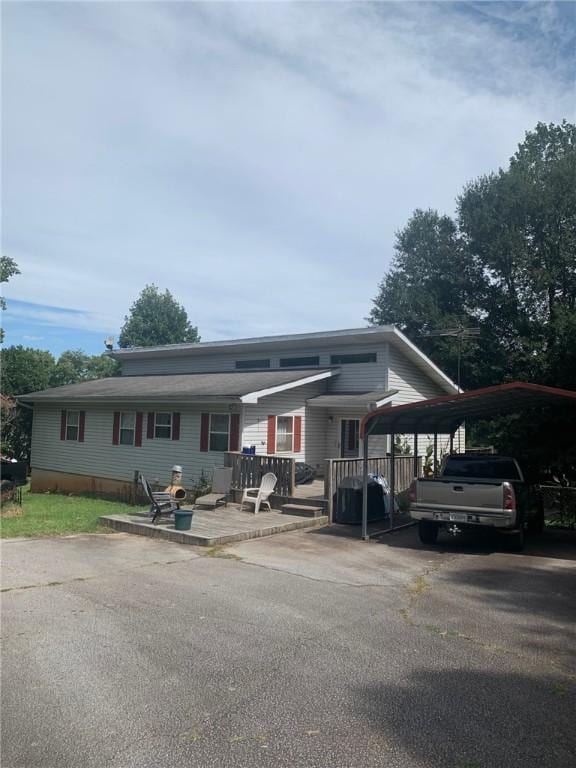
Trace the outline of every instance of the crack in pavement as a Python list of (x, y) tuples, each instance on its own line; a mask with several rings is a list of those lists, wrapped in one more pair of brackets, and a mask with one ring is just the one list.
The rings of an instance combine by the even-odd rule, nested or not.
[[(439, 572), (443, 567), (451, 564), (461, 556), (456, 555), (443, 562), (426, 569), (413, 580), (406, 588), (408, 594), (406, 604), (399, 612), (405, 623), (411, 627), (423, 630), (432, 635), (452, 640), (464, 640), (484, 650), (508, 655), (524, 662), (534, 661), (534, 657), (515, 649), (501, 645), (487, 642), (477, 637), (446, 628), (441, 626), (417, 621), (414, 615), (417, 610), (417, 604), (421, 596), (433, 589), (433, 585), (426, 580), (426, 576)], [(548, 658), (547, 662), (551, 672), (558, 673), (571, 682), (576, 682), (576, 674), (565, 669), (563, 665)]]

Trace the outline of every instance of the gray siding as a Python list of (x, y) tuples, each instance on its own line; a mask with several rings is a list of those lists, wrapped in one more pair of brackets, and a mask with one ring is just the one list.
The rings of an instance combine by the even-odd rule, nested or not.
[(423, 370), (410, 361), (394, 348), (390, 346), (389, 355), (388, 385), (390, 389), (398, 389), (399, 391), (394, 398), (394, 405), (398, 405), (436, 397), (446, 394), (446, 390), (442, 388), (430, 378), (426, 374)]
[(325, 382), (317, 382), (263, 398), (258, 404), (244, 406), (242, 445), (255, 445), (257, 454), (267, 454), (267, 432), (269, 415), (282, 416), (302, 416), (302, 440), (301, 451), (297, 453), (291, 452), (283, 455), (316, 465), (325, 458), (325, 421), (322, 414), (317, 416), (312, 408), (306, 408), (306, 400), (324, 392)]
[[(32, 468), (72, 473), (121, 480), (132, 480), (135, 469), (141, 471), (152, 481), (169, 482), (171, 465), (178, 464), (183, 465), (185, 485), (190, 485), (199, 478), (202, 472), (210, 473), (214, 467), (223, 465), (224, 453), (200, 452), (200, 425), (201, 411), (208, 409), (177, 408), (181, 415), (180, 440), (146, 439), (146, 412), (159, 409), (152, 406), (140, 405), (136, 410), (145, 412), (142, 447), (112, 445), (113, 411), (128, 410), (125, 406), (95, 406), (86, 410), (85, 439), (83, 443), (60, 440), (60, 422), (61, 408), (36, 405), (34, 411), (32, 446)], [(212, 408), (211, 412), (229, 412), (224, 408)]]
[(207, 355), (195, 355), (176, 357), (161, 357), (144, 360), (126, 360), (122, 362), (123, 375), (169, 374), (203, 372), (234, 371), (236, 360), (270, 359), (271, 368), (280, 368), (280, 357), (319, 356), (319, 366), (324, 368), (331, 365), (331, 355), (373, 352), (377, 353), (377, 363), (342, 365), (340, 374), (329, 382), (329, 392), (387, 390), (387, 374), (386, 345), (378, 344), (360, 346), (336, 346), (327, 350), (313, 350), (291, 349), (284, 351), (280, 355), (276, 353), (272, 354), (256, 350), (251, 353), (236, 354), (231, 352)]

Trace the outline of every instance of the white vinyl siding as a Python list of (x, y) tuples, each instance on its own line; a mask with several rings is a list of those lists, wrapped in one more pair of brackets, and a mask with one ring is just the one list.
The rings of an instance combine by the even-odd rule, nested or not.
[[(293, 451), (282, 452), (283, 456), (291, 457), (316, 465), (326, 457), (319, 458), (323, 452), (325, 432), (322, 428), (321, 417), (313, 414), (310, 420), (310, 414), (314, 409), (306, 408), (306, 400), (322, 393), (325, 386), (325, 382), (317, 382), (280, 393), (265, 397), (257, 404), (244, 406), (244, 414), (241, 446), (247, 446), (256, 445), (256, 454), (267, 454), (268, 416), (302, 416), (301, 449), (297, 454)], [(309, 427), (313, 425), (316, 431), (309, 433)]]
[[(61, 407), (36, 404), (34, 408), (32, 444), (32, 468), (121, 480), (132, 481), (135, 469), (141, 471), (152, 481), (169, 482), (171, 467), (175, 464), (182, 465), (185, 485), (190, 485), (203, 474), (210, 476), (213, 468), (223, 466), (224, 452), (200, 452), (200, 435), (201, 413), (209, 409), (197, 407), (177, 407), (180, 414), (180, 440), (148, 440), (144, 427), (141, 447), (112, 444), (114, 412), (123, 410), (121, 405), (82, 406), (86, 412), (84, 443), (60, 441)], [(143, 403), (133, 410), (144, 413), (144, 426), (148, 412), (154, 412), (155, 406)], [(228, 409), (209, 407), (210, 412), (228, 413)]]
[(396, 349), (390, 345), (389, 352), (389, 362), (388, 383), (389, 389), (398, 389), (399, 391), (394, 397), (393, 405), (398, 405), (446, 395), (447, 391), (428, 377), (424, 371), (409, 360)]

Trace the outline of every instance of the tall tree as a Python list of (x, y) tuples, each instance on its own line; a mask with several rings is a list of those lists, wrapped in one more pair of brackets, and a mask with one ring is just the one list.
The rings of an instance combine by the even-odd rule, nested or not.
[[(6, 283), (13, 276), (21, 273), (15, 261), (9, 257), (5, 256), (0, 256), (0, 283)], [(0, 310), (6, 310), (6, 303), (4, 297), (0, 295)], [(4, 331), (0, 326), (0, 343), (2, 343), (4, 338)]]
[[(407, 224), (396, 236), (395, 251), (391, 268), (382, 281), (369, 318), (372, 324), (394, 324), (410, 337), (425, 353), (441, 363), (448, 374), (457, 379), (458, 357), (457, 347), (451, 338), (433, 335), (436, 331), (473, 325), (476, 321), (475, 315), (477, 298), (487, 291), (482, 272), (462, 241), (455, 222), (449, 217), (432, 210), (417, 209)], [(462, 353), (469, 357), (470, 349), (465, 346)]]
[(123, 348), (135, 346), (150, 346), (188, 342), (196, 342), (200, 340), (197, 328), (191, 325), (184, 307), (178, 304), (168, 289), (161, 293), (155, 285), (147, 285), (133, 304), (122, 328), (119, 339), (119, 346)]
[[(469, 182), (457, 201), (457, 216), (455, 221), (431, 211), (417, 211), (398, 235), (394, 260), (381, 285), (369, 318), (372, 323), (395, 323), (442, 368), (453, 376), (456, 341), (427, 336), (428, 331), (457, 323), (479, 325), (481, 336), (464, 350), (462, 386), (470, 388), (517, 379), (576, 389), (576, 126), (565, 121), (559, 125), (539, 123), (533, 131), (528, 132), (506, 168)], [(568, 414), (557, 419), (551, 414), (533, 414), (528, 418), (492, 422), (483, 427), (484, 437), (507, 450), (524, 446), (534, 464), (555, 452), (570, 455), (564, 438), (576, 431), (576, 420)]]

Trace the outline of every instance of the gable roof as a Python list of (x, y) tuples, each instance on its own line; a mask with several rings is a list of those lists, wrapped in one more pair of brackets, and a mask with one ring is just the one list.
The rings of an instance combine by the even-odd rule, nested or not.
[(142, 359), (206, 356), (228, 352), (232, 354), (247, 353), (260, 354), (274, 352), (282, 354), (282, 350), (315, 350), (348, 347), (370, 344), (390, 344), (396, 348), (447, 393), (458, 393), (458, 387), (443, 371), (400, 331), (393, 325), (271, 336), (207, 342), (175, 344), (151, 347), (137, 347), (114, 350), (106, 354), (120, 362), (130, 359)]
[(124, 401), (133, 402), (233, 402), (256, 403), (262, 397), (331, 377), (339, 373), (339, 369), (305, 369), (293, 370), (279, 369), (260, 371), (244, 371), (220, 373), (198, 373), (167, 375), (123, 376), (89, 381), (77, 384), (67, 385), (22, 395), (18, 399), (24, 402), (120, 402)]

